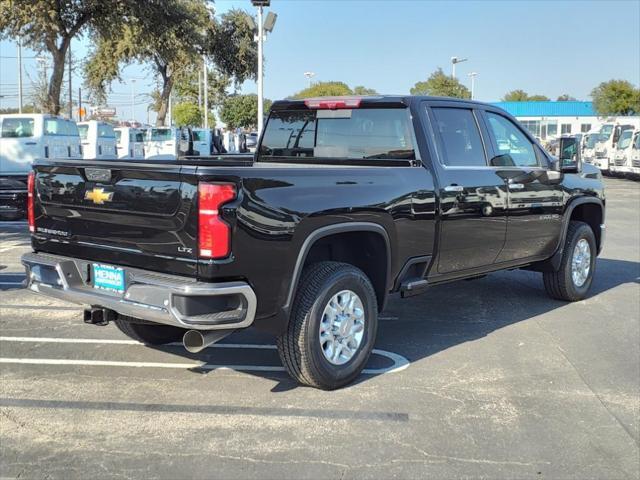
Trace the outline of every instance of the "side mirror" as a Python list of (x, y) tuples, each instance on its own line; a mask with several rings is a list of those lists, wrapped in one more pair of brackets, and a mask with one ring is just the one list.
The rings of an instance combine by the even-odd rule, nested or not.
[(178, 157), (190, 156), (194, 155), (192, 133), (190, 129), (186, 127), (182, 127), (179, 132), (178, 149)]
[(561, 172), (575, 173), (580, 172), (582, 168), (581, 153), (578, 140), (574, 137), (561, 137), (559, 141), (559, 167)]

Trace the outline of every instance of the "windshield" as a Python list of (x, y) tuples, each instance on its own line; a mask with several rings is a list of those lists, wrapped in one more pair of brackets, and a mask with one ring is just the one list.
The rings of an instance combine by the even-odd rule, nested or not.
[(154, 141), (163, 141), (170, 140), (172, 139), (171, 130), (172, 129), (164, 128), (153, 128), (151, 131), (151, 140)]
[(202, 131), (193, 130), (192, 133), (193, 137), (193, 141), (201, 142), (205, 141), (205, 133), (206, 132)]
[(79, 133), (81, 139), (87, 139), (88, 135), (89, 125), (78, 125), (78, 129)]
[(599, 141), (606, 141), (611, 135), (614, 129), (614, 125), (612, 124), (606, 124), (601, 127), (599, 134)]
[(625, 130), (621, 135), (618, 141), (617, 146), (618, 149), (624, 149), (628, 148), (631, 143), (633, 132), (632, 130)]
[(260, 155), (264, 157), (292, 157), (354, 159), (415, 159), (411, 125), (406, 108), (390, 108), (384, 109), (368, 109), (338, 110), (301, 110), (273, 111), (268, 122), (260, 149)]
[(599, 141), (599, 134), (593, 133), (595, 134), (589, 134), (587, 138), (585, 146), (590, 149), (595, 148), (596, 143)]
[(640, 132), (635, 135), (634, 144), (633, 148), (638, 149), (640, 149)]

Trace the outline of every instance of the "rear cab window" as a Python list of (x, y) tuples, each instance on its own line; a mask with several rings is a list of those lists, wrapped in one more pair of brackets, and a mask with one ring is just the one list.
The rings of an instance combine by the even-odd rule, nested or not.
[(34, 118), (3, 118), (0, 134), (2, 138), (26, 138), (34, 136), (34, 128), (35, 122)]
[(171, 129), (167, 128), (151, 128), (151, 141), (163, 141), (172, 140), (172, 133)]
[(99, 124), (98, 127), (98, 138), (114, 138), (115, 140), (115, 132), (112, 126), (107, 124)]
[(479, 127), (475, 116), (472, 110), (467, 108), (441, 107), (432, 107), (432, 112), (435, 122), (434, 126), (436, 131), (442, 160), (445, 166), (454, 167), (487, 167), (486, 155)]
[(273, 110), (267, 123), (260, 148), (259, 159), (265, 161), (292, 161), (308, 159), (359, 160), (416, 160), (415, 144), (409, 112), (407, 108), (375, 108), (338, 109), (334, 110), (310, 109)]

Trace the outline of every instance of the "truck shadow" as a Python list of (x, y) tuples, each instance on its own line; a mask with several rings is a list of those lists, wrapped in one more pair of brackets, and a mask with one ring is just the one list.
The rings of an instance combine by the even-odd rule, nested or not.
[[(572, 304), (552, 299), (546, 296), (540, 273), (522, 271), (499, 272), (478, 280), (457, 282), (433, 287), (423, 294), (409, 299), (392, 298), (380, 318), (376, 348), (402, 355), (414, 363), (455, 346), (480, 339), (495, 331), (516, 323), (528, 321), (557, 309), (567, 309), (566, 315), (572, 315)], [(596, 297), (623, 284), (640, 282), (640, 263), (629, 261), (599, 258), (597, 263), (595, 279), (589, 296), (583, 303), (588, 303)], [(261, 350), (247, 358), (248, 353), (225, 349), (209, 349), (197, 354), (191, 354), (180, 348), (171, 351), (187, 358), (204, 362), (227, 365), (257, 363), (253, 360), (259, 356), (261, 364), (281, 366), (275, 350)], [(274, 344), (274, 338), (251, 329), (228, 336), (222, 343)], [(283, 372), (246, 371), (253, 375), (271, 379), (279, 383), (271, 391), (278, 392), (294, 389), (299, 386)], [(388, 359), (372, 358), (367, 368), (380, 368), (388, 365)], [(363, 374), (356, 380), (355, 384), (369, 381), (376, 374)], [(207, 374), (211, 369), (193, 369), (197, 373)]]

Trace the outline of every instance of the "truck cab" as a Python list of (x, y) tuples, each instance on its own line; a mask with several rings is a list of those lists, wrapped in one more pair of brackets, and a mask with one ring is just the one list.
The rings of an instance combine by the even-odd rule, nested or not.
[(87, 159), (110, 160), (118, 158), (117, 151), (117, 143), (115, 131), (112, 125), (106, 122), (93, 120), (77, 123), (78, 128), (82, 142), (83, 159)]
[(593, 164), (603, 172), (608, 173), (613, 162), (616, 146), (620, 137), (625, 130), (632, 130), (637, 127), (636, 123), (633, 119), (629, 119), (622, 123), (604, 123), (600, 129), (598, 141), (595, 148)]
[(626, 173), (630, 173), (631, 161), (631, 155), (633, 148), (633, 140), (640, 130), (636, 129), (629, 129), (623, 131), (620, 136), (616, 145), (613, 161), (610, 166), (610, 170), (613, 175), (625, 175)]
[(178, 141), (180, 129), (176, 127), (150, 127), (147, 132), (147, 136), (145, 146), (145, 159), (158, 160), (175, 160), (178, 156)]

